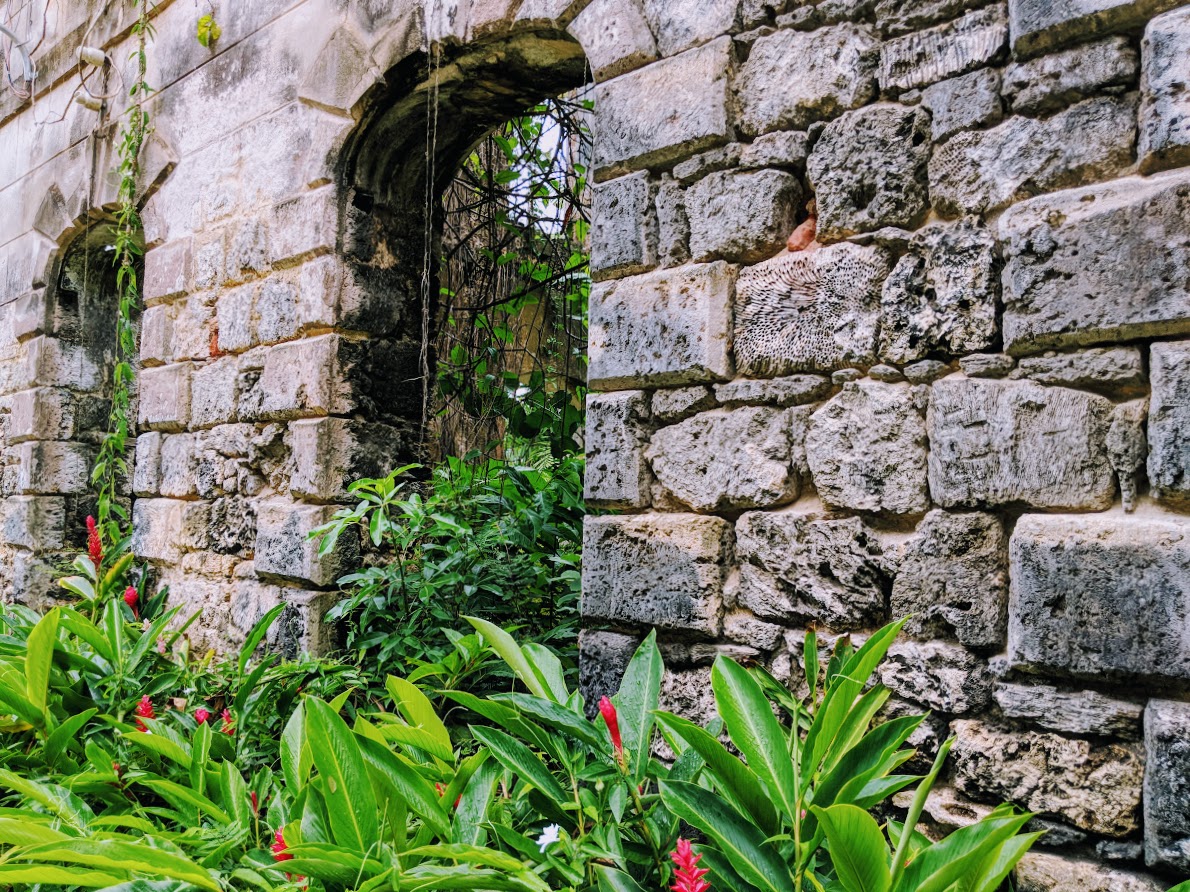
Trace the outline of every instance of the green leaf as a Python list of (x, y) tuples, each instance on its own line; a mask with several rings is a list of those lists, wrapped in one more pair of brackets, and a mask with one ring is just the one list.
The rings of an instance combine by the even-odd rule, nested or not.
[(654, 629), (637, 649), (627, 667), (618, 692), (612, 699), (617, 711), (624, 744), (628, 756), (630, 776), (639, 784), (643, 779), (650, 755), (654, 724), (654, 714), (658, 707), (663, 665)]
[(0, 885), (19, 888), (34, 885), (55, 885), (68, 887), (79, 886), (94, 888), (111, 888), (119, 885), (122, 879), (115, 875), (92, 871), (48, 865), (27, 865), (10, 864), (0, 864)]
[(309, 745), (306, 739), (305, 728), (304, 702), (300, 702), (287, 723), (282, 734), (280, 752), (282, 771), (287, 787), (295, 794), (304, 787), (313, 763)]
[(474, 627), (509, 666), (517, 677), (532, 694), (545, 699), (555, 699), (542, 678), (535, 672), (521, 648), (507, 632), (490, 622), (479, 618), (465, 616), (464, 618)]
[(660, 785), (662, 800), (671, 812), (711, 838), (741, 877), (766, 892), (788, 892), (792, 884), (790, 870), (780, 855), (765, 843), (766, 838), (760, 829), (737, 813), (718, 796), (693, 784), (662, 781)]
[(587, 744), (597, 750), (606, 750), (609, 744), (606, 730), (599, 729), (583, 715), (569, 708), (549, 700), (522, 693), (497, 694), (493, 698), (496, 702), (513, 704), (523, 713), (527, 713), (552, 730), (563, 733)]
[(436, 713), (432, 703), (417, 686), (404, 679), (394, 676), (389, 676), (386, 681), (386, 688), (403, 715), (410, 724), (428, 734), (438, 745), (444, 761), (453, 761), (453, 747), (448, 730)]
[(482, 843), (486, 834), (484, 827), (488, 820), (489, 812), (495, 792), (501, 769), (500, 764), (488, 759), (474, 773), (464, 789), (454, 810), (451, 838), (452, 842), (478, 845)]
[[(986, 856), (982, 863), (964, 879), (960, 892), (996, 892), (1022, 857), (1042, 835), (1044, 831), (1013, 836), (999, 847)], [(1187, 891), (1190, 892), (1190, 883), (1186, 883)]]
[(0, 818), (0, 844), (15, 846), (29, 846), (55, 842), (71, 838), (41, 822), (44, 818), (38, 815), (29, 815), (28, 817), (14, 818), (6, 817)]
[(183, 785), (161, 778), (146, 777), (136, 779), (136, 783), (153, 790), (177, 808), (183, 805), (188, 806), (209, 815), (221, 824), (231, 824), (231, 818), (222, 808), (205, 796)]
[(494, 757), (506, 768), (543, 793), (559, 806), (570, 800), (561, 786), (538, 756), (523, 744), (504, 732), (491, 728), (480, 726), (471, 726), (472, 733), (479, 741), (490, 749)]
[(405, 806), (416, 814), (440, 837), (448, 837), (450, 833), (450, 820), (437, 793), (417, 771), (381, 744), (365, 737), (357, 737), (358, 744), (371, 776), (377, 779), (378, 785), (388, 787), (392, 794), (398, 797)]
[(889, 849), (877, 822), (863, 810), (851, 805), (836, 805), (829, 808), (811, 807), (821, 822), (829, 844), (831, 860), (839, 878), (849, 892), (887, 892), (890, 885)]
[(196, 36), (199, 43), (205, 48), (210, 48), (211, 44), (219, 39), (222, 33), (220, 26), (216, 23), (212, 15), (207, 14), (199, 18), (196, 28)]
[(97, 708), (90, 708), (67, 719), (52, 732), (47, 739), (44, 749), (45, 759), (49, 765), (54, 766), (62, 755), (71, 744), (75, 742), (79, 732), (97, 712)]
[(138, 747), (158, 754), (188, 770), (191, 765), (191, 756), (182, 745), (162, 733), (155, 733), (164, 730), (157, 721), (150, 719), (143, 719), (144, 724), (151, 729), (147, 732), (135, 731), (123, 733), (123, 737), (130, 743)]
[[(275, 606), (266, 613), (253, 627), (246, 638), (240, 650), (237, 663), (239, 673), (242, 675), (245, 671), (249, 661), (279, 615), (285, 610), (287, 605), (283, 603)], [(213, 39), (217, 39), (217, 33)]]
[(378, 834), (376, 802), (366, 766), (356, 737), (329, 705), (317, 698), (311, 697), (306, 700), (306, 735), (309, 740), (314, 763), (324, 781), (328, 816), (335, 842), (363, 854), (368, 853), (377, 842)]
[(594, 868), (599, 887), (602, 892), (645, 892), (638, 883), (627, 874), (617, 869), (603, 865), (595, 864)]
[(998, 818), (989, 817), (955, 831), (940, 842), (923, 849), (904, 870), (901, 880), (895, 888), (899, 892), (942, 892), (975, 869), (985, 858), (1011, 839), (1032, 817), (1031, 813)]
[(58, 609), (52, 609), (40, 620), (28, 636), (25, 669), (27, 684), (26, 696), (39, 713), (45, 714), (50, 672), (52, 666), (54, 647), (57, 637), (60, 615)]
[(79, 839), (35, 847), (10, 854), (10, 858), (23, 860), (50, 860), (101, 868), (105, 868), (182, 880), (213, 892), (220, 892), (220, 887), (208, 872), (184, 857), (144, 845), (109, 839)]

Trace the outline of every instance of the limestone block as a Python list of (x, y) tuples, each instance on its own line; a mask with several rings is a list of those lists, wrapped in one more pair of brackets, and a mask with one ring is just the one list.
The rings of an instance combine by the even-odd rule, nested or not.
[(193, 261), (190, 239), (183, 239), (156, 247), (145, 254), (144, 280), (142, 290), (146, 305), (152, 305), (178, 296), (186, 292), (190, 280)]
[(296, 497), (316, 501), (334, 501), (342, 498), (349, 484), (363, 477), (381, 477), (398, 465), (400, 455), (409, 453), (406, 438), (400, 431), (386, 425), (336, 418), (320, 418), (291, 421), (285, 442), (291, 454), (290, 492)]
[(223, 289), (216, 301), (216, 326), (219, 348), (224, 351), (236, 353), (241, 352), (256, 344), (254, 312), (254, 301), (258, 285), (247, 285), (235, 288)]
[(162, 440), (160, 450), (160, 494), (170, 498), (188, 498), (196, 495), (195, 484), (195, 460), (196, 442), (193, 434), (175, 434), (166, 436)]
[(895, 618), (912, 614), (904, 633), (919, 638), (953, 637), (970, 648), (995, 648), (1003, 643), (1007, 618), (1007, 538), (1002, 522), (996, 515), (981, 513), (951, 513), (935, 509), (927, 514), (915, 533), (905, 545), (899, 571), (892, 587), (890, 610)]
[(225, 268), (222, 280), (223, 284), (244, 281), (268, 269), (268, 234), (265, 224), (259, 220), (250, 219), (239, 223), (232, 231), (229, 247), (224, 257)]
[(222, 230), (218, 230), (211, 240), (203, 244), (194, 246), (195, 262), (194, 285), (198, 289), (210, 288), (219, 284), (223, 278), (226, 252)]
[(1190, 78), (1190, 8), (1182, 7), (1153, 19), (1146, 29), (1142, 47), (1142, 95), (1138, 152), (1141, 170), (1147, 172), (1190, 164), (1190, 93), (1186, 90)]
[(594, 128), (599, 135), (595, 147), (596, 174), (606, 177), (619, 172), (670, 163), (729, 140), (730, 126), (727, 115), (728, 77), (732, 64), (730, 39), (725, 37), (697, 49), (662, 61), (598, 85), (596, 91)]
[(1007, 212), (999, 223), (1006, 261), (1004, 273), (1004, 342), (1010, 353), (1036, 352), (1047, 347), (1076, 346), (1190, 332), (1190, 173), (1182, 172), (1130, 179), (1032, 200)]
[[(992, 810), (991, 806), (977, 803), (960, 796), (950, 786), (936, 785), (928, 794), (923, 810), (923, 817), (943, 836), (963, 827), (969, 826), (987, 816)], [(913, 801), (915, 790), (911, 788), (895, 794), (892, 801), (899, 808), (909, 809)]]
[(774, 512), (749, 512), (742, 515), (736, 526), (737, 555), (740, 562), (740, 577), (734, 601), (760, 618), (790, 625), (816, 621), (836, 630), (863, 628), (880, 622), (884, 613), (884, 591), (888, 578), (884, 554), (875, 534), (858, 518), (833, 518), (828, 512), (808, 504)]
[(935, 142), (941, 142), (957, 132), (1000, 123), (1003, 109), (1000, 96), (1001, 80), (999, 72), (994, 69), (982, 69), (931, 85), (922, 94), (922, 105), (932, 113), (931, 128), (932, 137)]
[(343, 26), (333, 32), (322, 47), (298, 90), (298, 96), (311, 104), (347, 113), (366, 91), (383, 73), (377, 70), (360, 38), (350, 28)]
[(654, 203), (656, 185), (651, 182), (648, 172), (642, 171), (595, 186), (593, 197), (593, 223), (590, 231), (591, 247), (591, 271), (593, 278), (598, 279), (644, 272), (658, 266), (658, 223)]
[(973, 11), (952, 22), (885, 42), (880, 51), (879, 85), (883, 91), (905, 90), (928, 85), (972, 70), (992, 61), (1007, 46), (1008, 24), (1002, 8), (998, 4)]
[(9, 414), (5, 421), (5, 429), (8, 442), (13, 444), (33, 439), (48, 440), (65, 440), (75, 437), (86, 418), (80, 419), (76, 399), (86, 403), (86, 397), (77, 398), (69, 390), (62, 388), (40, 387), (15, 393), (11, 399)]
[(1015, 366), (1014, 358), (1006, 354), (999, 353), (970, 354), (959, 359), (959, 365), (962, 372), (970, 378), (1003, 378), (1008, 376), (1013, 370)]
[(689, 185), (711, 173), (737, 168), (744, 148), (741, 143), (732, 143), (699, 154), (678, 163), (673, 167), (672, 176), (683, 185)]
[(1115, 396), (1137, 396), (1145, 391), (1145, 376), (1140, 349), (1133, 347), (1106, 347), (1082, 350), (1069, 353), (1048, 352), (1042, 356), (1022, 357), (1017, 364), (1020, 377), (1026, 377), (1044, 384), (1104, 391)]
[(807, 32), (783, 30), (756, 40), (734, 83), (740, 107), (740, 126), (744, 133), (753, 136), (775, 130), (803, 129), (816, 120), (829, 119), (867, 103), (875, 94), (875, 66), (878, 41), (865, 27), (849, 24)]
[(958, 715), (980, 710), (990, 702), (992, 681), (986, 662), (961, 647), (941, 642), (900, 641), (893, 644), (879, 670), (881, 682), (897, 695), (935, 712)]
[(1145, 421), (1148, 409), (1148, 401), (1143, 399), (1117, 405), (1113, 410), (1112, 419), (1105, 443), (1111, 463), (1118, 476), (1123, 506), (1126, 512), (1134, 511), (1137, 497), (1136, 476), (1144, 466), (1149, 444), (1145, 432)]
[(949, 373), (950, 369), (946, 364), (937, 360), (923, 360), (904, 367), (903, 372), (906, 379), (914, 384), (928, 384)]
[(161, 564), (177, 564), (185, 552), (205, 547), (207, 526), (207, 508), (206, 504), (163, 498), (141, 498), (133, 502), (133, 522), (132, 551), (138, 558)]
[(1023, 857), (1014, 871), (1016, 892), (1063, 892), (1068, 889), (1083, 892), (1164, 892), (1168, 885), (1152, 877), (1121, 870), (1094, 861), (1078, 860), (1048, 853), (1030, 852)]
[[(260, 619), (271, 609), (283, 602), (286, 590), (280, 586), (265, 584), (253, 578), (241, 578), (236, 580), (231, 596), (229, 607), (231, 624), (241, 637), (246, 636)], [(275, 643), (276, 632), (272, 629), (266, 639), (270, 645)]]
[(816, 193), (818, 215), (817, 232), (820, 240), (835, 240), (854, 233), (870, 231), (886, 226), (916, 227), (927, 213), (927, 165), (930, 155), (930, 117), (924, 110), (888, 104), (879, 104), (846, 114), (826, 127), (810, 154), (807, 164), (808, 178)]
[(759, 620), (746, 610), (735, 610), (724, 616), (723, 637), (729, 641), (749, 646), (760, 652), (771, 652), (777, 649), (784, 641), (786, 631), (783, 626)]
[(250, 382), (250, 362), (247, 356), (241, 362), (240, 373), (248, 376), (240, 390), (239, 417), (245, 420), (281, 420), (329, 414), (344, 414), (352, 407), (347, 384), (341, 373), (339, 358), (342, 338), (332, 334), (299, 340), (261, 349), (259, 378)]
[(1009, 65), (1004, 73), (1004, 94), (1015, 112), (1033, 114), (1057, 109), (1087, 97), (1104, 88), (1129, 86), (1134, 83), (1138, 66), (1138, 56), (1125, 37), (1112, 37), (1041, 58)]
[(89, 491), (90, 471), (94, 458), (94, 450), (83, 443), (52, 441), (33, 441), (20, 444), (15, 448), (17, 467), (15, 490), (20, 494), (81, 494)]
[(299, 307), (297, 285), (274, 275), (265, 280), (256, 295), (253, 317), (255, 328), (255, 343), (269, 344), (292, 338), (298, 333), (299, 325), (297, 316)]
[(1059, 815), (1082, 830), (1123, 838), (1139, 829), (1144, 753), (1139, 743), (1095, 743), (1044, 732), (1015, 731), (972, 720), (957, 720), (951, 725), (957, 739), (951, 754), (955, 787), (962, 793), (977, 799), (1011, 802), (1029, 810)]
[(832, 389), (831, 380), (821, 375), (795, 375), (773, 379), (737, 379), (728, 383), (714, 385), (715, 395), (720, 404), (726, 406), (751, 405), (766, 405), (784, 408), (814, 402), (828, 396)]
[(1148, 426), (1149, 453), (1148, 458), (1148, 474), (1154, 496), (1175, 506), (1184, 507), (1190, 505), (1190, 341), (1153, 343), (1150, 352), (1150, 370), (1152, 386)]
[(161, 367), (143, 369), (139, 376), (138, 420), (141, 426), (160, 431), (180, 431), (189, 424), (191, 405), (191, 385), (192, 363), (184, 362)]
[(681, 514), (586, 517), (584, 524), (582, 615), (587, 621), (598, 620), (685, 631), (713, 638), (719, 633), (725, 577), (733, 552), (731, 525), (720, 518)]
[(910, 385), (875, 382), (850, 383), (812, 416), (805, 443), (807, 458), (819, 496), (829, 505), (860, 511), (884, 511), (900, 514), (924, 513), (929, 507), (926, 476), (926, 426), (914, 405)]
[(658, 45), (663, 55), (668, 56), (684, 51), (690, 47), (705, 43), (732, 30), (737, 21), (739, 0), (704, 0), (698, 3), (675, 3), (670, 0), (643, 0), (644, 12), (653, 33), (657, 35)]
[(333, 184), (276, 204), (271, 210), (268, 230), (270, 235), (268, 257), (273, 266), (290, 265), (297, 260), (313, 255), (333, 252), (336, 247), (338, 224), (337, 188)]
[(165, 364), (175, 358), (173, 350), (173, 319), (176, 311), (175, 307), (168, 305), (147, 306), (141, 317), (139, 355), (142, 366), (150, 367)]
[(1143, 677), (1190, 680), (1190, 640), (1185, 631), (1190, 612), (1190, 591), (1185, 584), (1190, 572), (1190, 521), (1181, 516), (1111, 514), (1076, 517), (1025, 515), (1017, 523), (1010, 542), (1010, 591), (1008, 653), (1013, 666), (1076, 677), (1129, 679)]
[(809, 153), (809, 137), (806, 131), (778, 131), (764, 134), (756, 138), (752, 143), (742, 147), (740, 152), (739, 165), (742, 169), (756, 169), (770, 167), (792, 168), (798, 170), (803, 169)]
[(332, 505), (308, 505), (277, 499), (257, 504), (257, 526), (254, 563), (257, 574), (262, 580), (281, 580), (323, 588), (330, 587), (355, 564), (358, 556), (358, 541), (351, 536), (341, 536), (333, 552), (319, 556), (319, 542), (309, 537), (313, 530), (329, 521), (337, 508)]
[(161, 483), (161, 448), (163, 435), (156, 432), (143, 432), (136, 437), (135, 456), (133, 467), (133, 494), (139, 497), (159, 495)]
[(12, 389), (24, 389), (35, 385), (65, 387), (77, 390), (97, 391), (107, 383), (105, 373), (81, 345), (72, 344), (55, 337), (39, 336), (26, 341), (24, 349), (24, 367), (19, 386)]
[(691, 387), (654, 391), (651, 403), (651, 413), (658, 422), (667, 423), (680, 421), (692, 415), (716, 406), (715, 396), (709, 387), (702, 385)]
[(595, 390), (638, 386), (642, 384), (677, 385), (726, 379), (732, 371), (729, 350), (732, 293), (735, 281), (735, 269), (722, 262), (681, 267), (594, 285), (590, 297), (588, 382)]
[(895, 36), (928, 27), (941, 22), (957, 18), (970, 9), (984, 5), (984, 0), (876, 0), (874, 13), (876, 22), (882, 33), (888, 36)]
[(1065, 388), (1048, 388), (1031, 382), (957, 378), (938, 380), (932, 387), (928, 414), (930, 491), (935, 501), (945, 507), (980, 507), (1020, 502), (1045, 509), (1102, 510), (1112, 505), (1116, 482), (1104, 443), (1113, 406), (1105, 398)]
[(640, 637), (609, 631), (582, 629), (579, 634), (579, 690), (583, 697), (588, 717), (596, 716), (600, 698), (604, 696), (614, 696), (618, 691), (625, 671), (640, 642)]
[(239, 372), (236, 356), (227, 356), (197, 367), (192, 376), (191, 429), (199, 429), (236, 421)]
[(1096, 36), (1137, 29), (1156, 14), (1178, 6), (1182, 0), (1047, 0), (1008, 0), (1013, 52), (1018, 56), (1033, 56), (1050, 49), (1088, 40)]
[(717, 716), (713, 689), (711, 683), (711, 670), (708, 666), (680, 671), (667, 668), (663, 675), (659, 701), (659, 709), (669, 712), (704, 726)]
[[(991, 130), (959, 133), (936, 150), (929, 163), (929, 188), (936, 208), (945, 215), (992, 211), (1038, 194), (1110, 178), (1130, 166), (1135, 135), (1135, 96), (1123, 97), (1102, 97), (1086, 100), (1046, 120), (1012, 117)], [(1079, 133), (1079, 140), (1069, 140), (1069, 133)]]
[(1190, 872), (1190, 810), (1187, 805), (1190, 794), (1190, 704), (1171, 700), (1152, 699), (1148, 702), (1144, 717), (1144, 739), (1147, 758), (1144, 777), (1145, 862), (1150, 866), (1159, 866), (1185, 873)]
[(585, 498), (590, 501), (615, 507), (638, 508), (648, 506), (651, 475), (643, 454), (648, 438), (649, 395), (642, 391), (622, 391), (608, 394), (592, 394), (587, 397), (586, 458), (584, 481)]
[(672, 497), (695, 511), (708, 512), (772, 506), (791, 501), (798, 496), (799, 480), (792, 468), (791, 442), (793, 422), (788, 412), (767, 407), (749, 407), (733, 410), (712, 410), (659, 430), (653, 436), (645, 454), (661, 487)]
[(592, 75), (597, 82), (605, 81), (640, 67), (657, 58), (657, 47), (638, 0), (598, 0), (585, 7), (574, 19), (567, 30), (580, 43), (591, 66)]
[(0, 539), (3, 543), (41, 552), (58, 550), (63, 547), (65, 539), (66, 499), (58, 496), (10, 496), (0, 501)]
[(790, 173), (776, 170), (763, 170), (752, 172), (714, 172), (686, 190), (684, 205), (690, 228), (690, 252), (696, 262), (719, 258), (737, 262), (750, 263), (772, 256), (784, 247), (789, 234), (796, 225), (802, 194), (798, 179)]
[(1065, 734), (1109, 736), (1133, 739), (1138, 738), (1143, 705), (1107, 696), (1094, 691), (1063, 691), (1049, 685), (1040, 684), (1032, 685), (1005, 683), (997, 683), (993, 693), (996, 701), (1005, 717), (1028, 721), (1039, 726)]
[(62, 587), (57, 582), (63, 577), (59, 561), (50, 561), (28, 551), (19, 550), (12, 556), (11, 571), (11, 589), (13, 602), (43, 613), (61, 602)]
[(741, 272), (737, 289), (734, 342), (737, 365), (740, 373), (761, 378), (802, 371), (830, 371), (853, 364), (870, 365), (875, 361), (881, 283), (889, 271), (887, 256), (881, 249), (844, 243), (814, 251), (783, 254)]
[(658, 249), (660, 265), (667, 267), (675, 266), (687, 262), (690, 258), (689, 246), (690, 226), (684, 203), (685, 191), (679, 184), (667, 177), (662, 182), (658, 188), (655, 206), (658, 228)]
[(44, 287), (23, 294), (11, 303), (12, 334), (20, 342), (32, 337), (44, 334), (48, 328), (49, 305)]
[(998, 283), (995, 238), (976, 218), (967, 217), (952, 226), (932, 225), (918, 232), (910, 242), (910, 250), (900, 259), (882, 289), (881, 357), (892, 362), (906, 364), (936, 352), (963, 354), (990, 348), (997, 334)]

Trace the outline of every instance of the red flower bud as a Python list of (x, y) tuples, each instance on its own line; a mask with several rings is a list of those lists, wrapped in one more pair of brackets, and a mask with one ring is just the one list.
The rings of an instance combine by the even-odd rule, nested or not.
[(87, 516), (86, 523), (88, 534), (87, 541), (89, 557), (96, 568), (100, 566), (103, 556), (101, 539), (95, 518), (91, 516)]
[(149, 730), (141, 719), (155, 719), (156, 715), (150, 697), (146, 695), (141, 698), (133, 713), (137, 716), (136, 723), (137, 729), (143, 732)]
[(275, 842), (271, 845), (271, 850), (275, 861), (281, 862), (293, 859), (294, 856), (287, 851), (287, 845), (283, 837), (283, 832), (279, 829), (275, 831)]
[(674, 875), (675, 884), (671, 887), (672, 892), (706, 892), (711, 888), (710, 883), (702, 878), (710, 871), (697, 866), (703, 855), (694, 855), (689, 841), (683, 838), (678, 838), (676, 850), (669, 855), (677, 868)]
[(221, 731), (226, 734), (234, 734), (235, 728), (232, 714), (229, 708), (225, 708), (221, 714), (222, 722)]
[(251, 808), (254, 816), (259, 816), (259, 806), (258, 795), (256, 791), (250, 791), (249, 796)]
[(132, 610), (134, 617), (139, 618), (137, 607), (139, 596), (138, 592), (134, 586), (128, 586), (124, 592), (123, 599), (126, 605)]
[(604, 695), (599, 702), (599, 710), (608, 728), (616, 759), (623, 765), (624, 759), (624, 752), (621, 734), (618, 723), (618, 716), (615, 706), (608, 697)]
[(196, 721), (199, 725), (207, 723), (212, 716), (211, 712), (205, 708), (201, 707), (195, 710), (194, 716)]

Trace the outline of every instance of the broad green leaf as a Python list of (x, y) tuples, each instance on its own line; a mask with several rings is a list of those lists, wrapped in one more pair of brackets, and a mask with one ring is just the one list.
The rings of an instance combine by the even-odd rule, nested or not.
[(606, 729), (597, 727), (583, 715), (565, 706), (528, 694), (520, 693), (497, 694), (493, 698), (497, 702), (514, 704), (518, 710), (531, 716), (553, 731), (560, 732), (579, 740), (598, 750), (606, 750), (609, 744)]
[(69, 717), (50, 734), (45, 743), (44, 752), (47, 763), (53, 766), (72, 743), (75, 743), (80, 731), (97, 712), (97, 708), (90, 708), (85, 711)]
[(1045, 832), (1041, 831), (1012, 837), (984, 858), (983, 862), (963, 880), (960, 892), (996, 892), (1022, 857)]
[(220, 888), (210, 874), (184, 857), (142, 844), (124, 842), (119, 840), (78, 839), (35, 847), (10, 854), (10, 858), (22, 860), (51, 860), (93, 867), (119, 870), (181, 880), (214, 892), (220, 892)]
[(475, 771), (459, 799), (458, 804), (454, 811), (451, 838), (452, 842), (477, 845), (482, 843), (486, 834), (484, 827), (489, 818), (489, 811), (499, 778), (501, 769), (499, 764), (491, 760), (487, 760)]
[(446, 753), (444, 761), (453, 761), (453, 747), (448, 730), (438, 716), (431, 702), (419, 688), (404, 679), (390, 675), (386, 681), (386, 688), (408, 722), (428, 735), (438, 744), (441, 751)]
[(183, 768), (188, 770), (191, 765), (191, 756), (183, 746), (166, 734), (162, 732), (167, 730), (157, 721), (150, 719), (143, 719), (144, 724), (151, 729), (147, 732), (136, 731), (126, 732), (122, 735), (130, 743), (140, 748), (154, 752), (178, 764)]
[(520, 647), (507, 632), (490, 622), (479, 618), (465, 616), (464, 618), (479, 632), (488, 643), (510, 667), (516, 676), (526, 687), (534, 695), (547, 699), (554, 699), (551, 692), (541, 678), (533, 669), (528, 659)]
[(635, 880), (627, 874), (617, 869), (603, 865), (597, 864), (593, 867), (601, 892), (645, 892)]
[(989, 817), (955, 831), (941, 841), (922, 850), (906, 867), (896, 889), (900, 892), (942, 892), (973, 870), (989, 855), (1011, 839), (1032, 818), (1031, 813), (1000, 818)]
[(28, 865), (8, 863), (0, 865), (0, 884), (16, 888), (34, 885), (81, 886), (91, 888), (111, 888), (119, 885), (122, 878), (115, 875), (93, 871), (49, 865)]
[(839, 878), (849, 892), (887, 892), (890, 884), (889, 848), (877, 822), (863, 810), (851, 805), (836, 805), (829, 808), (811, 807), (822, 824), (829, 844), (831, 861)]
[(240, 650), (237, 663), (238, 670), (241, 676), (245, 671), (249, 661), (279, 615), (285, 610), (287, 605), (283, 603), (275, 606), (266, 613), (253, 627), (246, 638)]
[(309, 745), (306, 739), (305, 728), (304, 702), (300, 702), (286, 725), (282, 734), (280, 751), (282, 770), (287, 787), (295, 793), (304, 786), (313, 763)]
[(372, 787), (356, 736), (352, 733), (343, 720), (328, 704), (314, 697), (306, 699), (306, 735), (309, 740), (314, 763), (324, 781), (328, 819), (336, 842), (363, 854), (371, 851), (378, 838), (376, 803)]
[(569, 801), (569, 797), (538, 756), (527, 747), (509, 735), (496, 729), (482, 726), (471, 726), (472, 733), (479, 741), (490, 749), (494, 757), (507, 769), (520, 776), (522, 780), (540, 791), (559, 805)]
[(357, 737), (359, 747), (371, 776), (376, 779), (380, 788), (386, 787), (417, 815), (440, 837), (448, 837), (450, 833), (450, 820), (437, 792), (414, 768), (403, 761), (386, 747), (365, 737)]
[(45, 807), (49, 813), (59, 818), (75, 829), (84, 831), (94, 814), (90, 807), (80, 798), (61, 786), (40, 783), (20, 776), (7, 770), (0, 769), (0, 787), (5, 787), (21, 794)]
[[(930, 772), (919, 784), (906, 816), (904, 826), (911, 829), (916, 827), (929, 793), (938, 776), (956, 738), (950, 736), (940, 747)], [(895, 891), (902, 888), (900, 880), (905, 869), (905, 861), (911, 838), (911, 833), (902, 833), (894, 856), (891, 886)]]
[(565, 703), (569, 697), (569, 692), (566, 685), (564, 670), (560, 661), (555, 653), (542, 645), (531, 642), (523, 645), (522, 650), (538, 678), (542, 681), (551, 692), (554, 700), (559, 703)]
[(54, 646), (57, 638), (60, 616), (58, 609), (52, 609), (40, 620), (28, 636), (25, 669), (27, 685), (26, 696), (39, 713), (44, 714), (46, 707), (50, 673), (53, 660)]
[(658, 706), (663, 667), (661, 655), (656, 643), (656, 632), (652, 631), (631, 658), (617, 693), (612, 699), (617, 711), (624, 744), (629, 762), (629, 775), (639, 784), (643, 779), (650, 755), (654, 724), (654, 714)]
[(65, 834), (36, 820), (25, 818), (6, 818), (0, 818), (0, 844), (12, 846), (31, 846), (60, 841), (71, 838)]
[(788, 892), (792, 884), (789, 868), (777, 852), (765, 843), (766, 838), (759, 828), (742, 817), (716, 795), (693, 784), (680, 782), (672, 783), (663, 781), (660, 785), (662, 800), (671, 812), (711, 838), (741, 877), (766, 892)]
[(201, 813), (209, 815), (221, 824), (231, 824), (231, 817), (212, 800), (186, 786), (161, 778), (144, 777), (136, 779), (135, 782), (156, 792), (176, 807), (188, 806)]
[(436, 844), (417, 847), (403, 853), (403, 857), (422, 858), (444, 861), (456, 861), (488, 867), (510, 872), (526, 869), (526, 865), (518, 859), (502, 852), (484, 847), (456, 843), (454, 844)]
[(454, 761), (454, 753), (448, 741), (445, 747), (438, 737), (420, 728), (401, 723), (391, 722), (376, 727), (378, 732), (384, 740), (404, 746), (419, 749), (432, 756), (448, 764)]

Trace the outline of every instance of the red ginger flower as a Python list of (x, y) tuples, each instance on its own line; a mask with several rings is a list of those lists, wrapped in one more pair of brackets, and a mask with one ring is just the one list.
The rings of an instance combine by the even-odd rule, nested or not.
[(599, 702), (599, 710), (608, 728), (615, 757), (623, 768), (625, 757), (621, 734), (618, 723), (618, 716), (615, 706), (608, 697), (604, 695)]
[(274, 833), (275, 841), (271, 846), (271, 850), (275, 861), (280, 862), (291, 860), (295, 857), (287, 851), (287, 845), (283, 837), (282, 830), (278, 829)]
[(134, 617), (139, 618), (137, 608), (139, 594), (134, 586), (128, 586), (124, 592), (123, 599), (126, 605), (132, 610)]
[(669, 855), (677, 868), (674, 875), (675, 884), (671, 887), (672, 892), (706, 892), (711, 888), (710, 883), (703, 879), (710, 870), (697, 867), (702, 855), (694, 855), (689, 841), (683, 838), (678, 838), (676, 850)]
[(221, 731), (226, 734), (234, 734), (235, 728), (232, 714), (229, 708), (225, 708), (221, 714), (222, 722)]
[(93, 516), (87, 516), (86, 523), (88, 534), (87, 541), (89, 557), (96, 568), (100, 566), (103, 557), (102, 544), (96, 520)]
[(197, 724), (201, 725), (206, 723), (212, 718), (212, 713), (205, 708), (201, 707), (196, 710), (194, 715)]
[(156, 715), (149, 695), (144, 695), (133, 712), (137, 715), (136, 724), (138, 730), (144, 732), (148, 730), (142, 719), (155, 719)]

